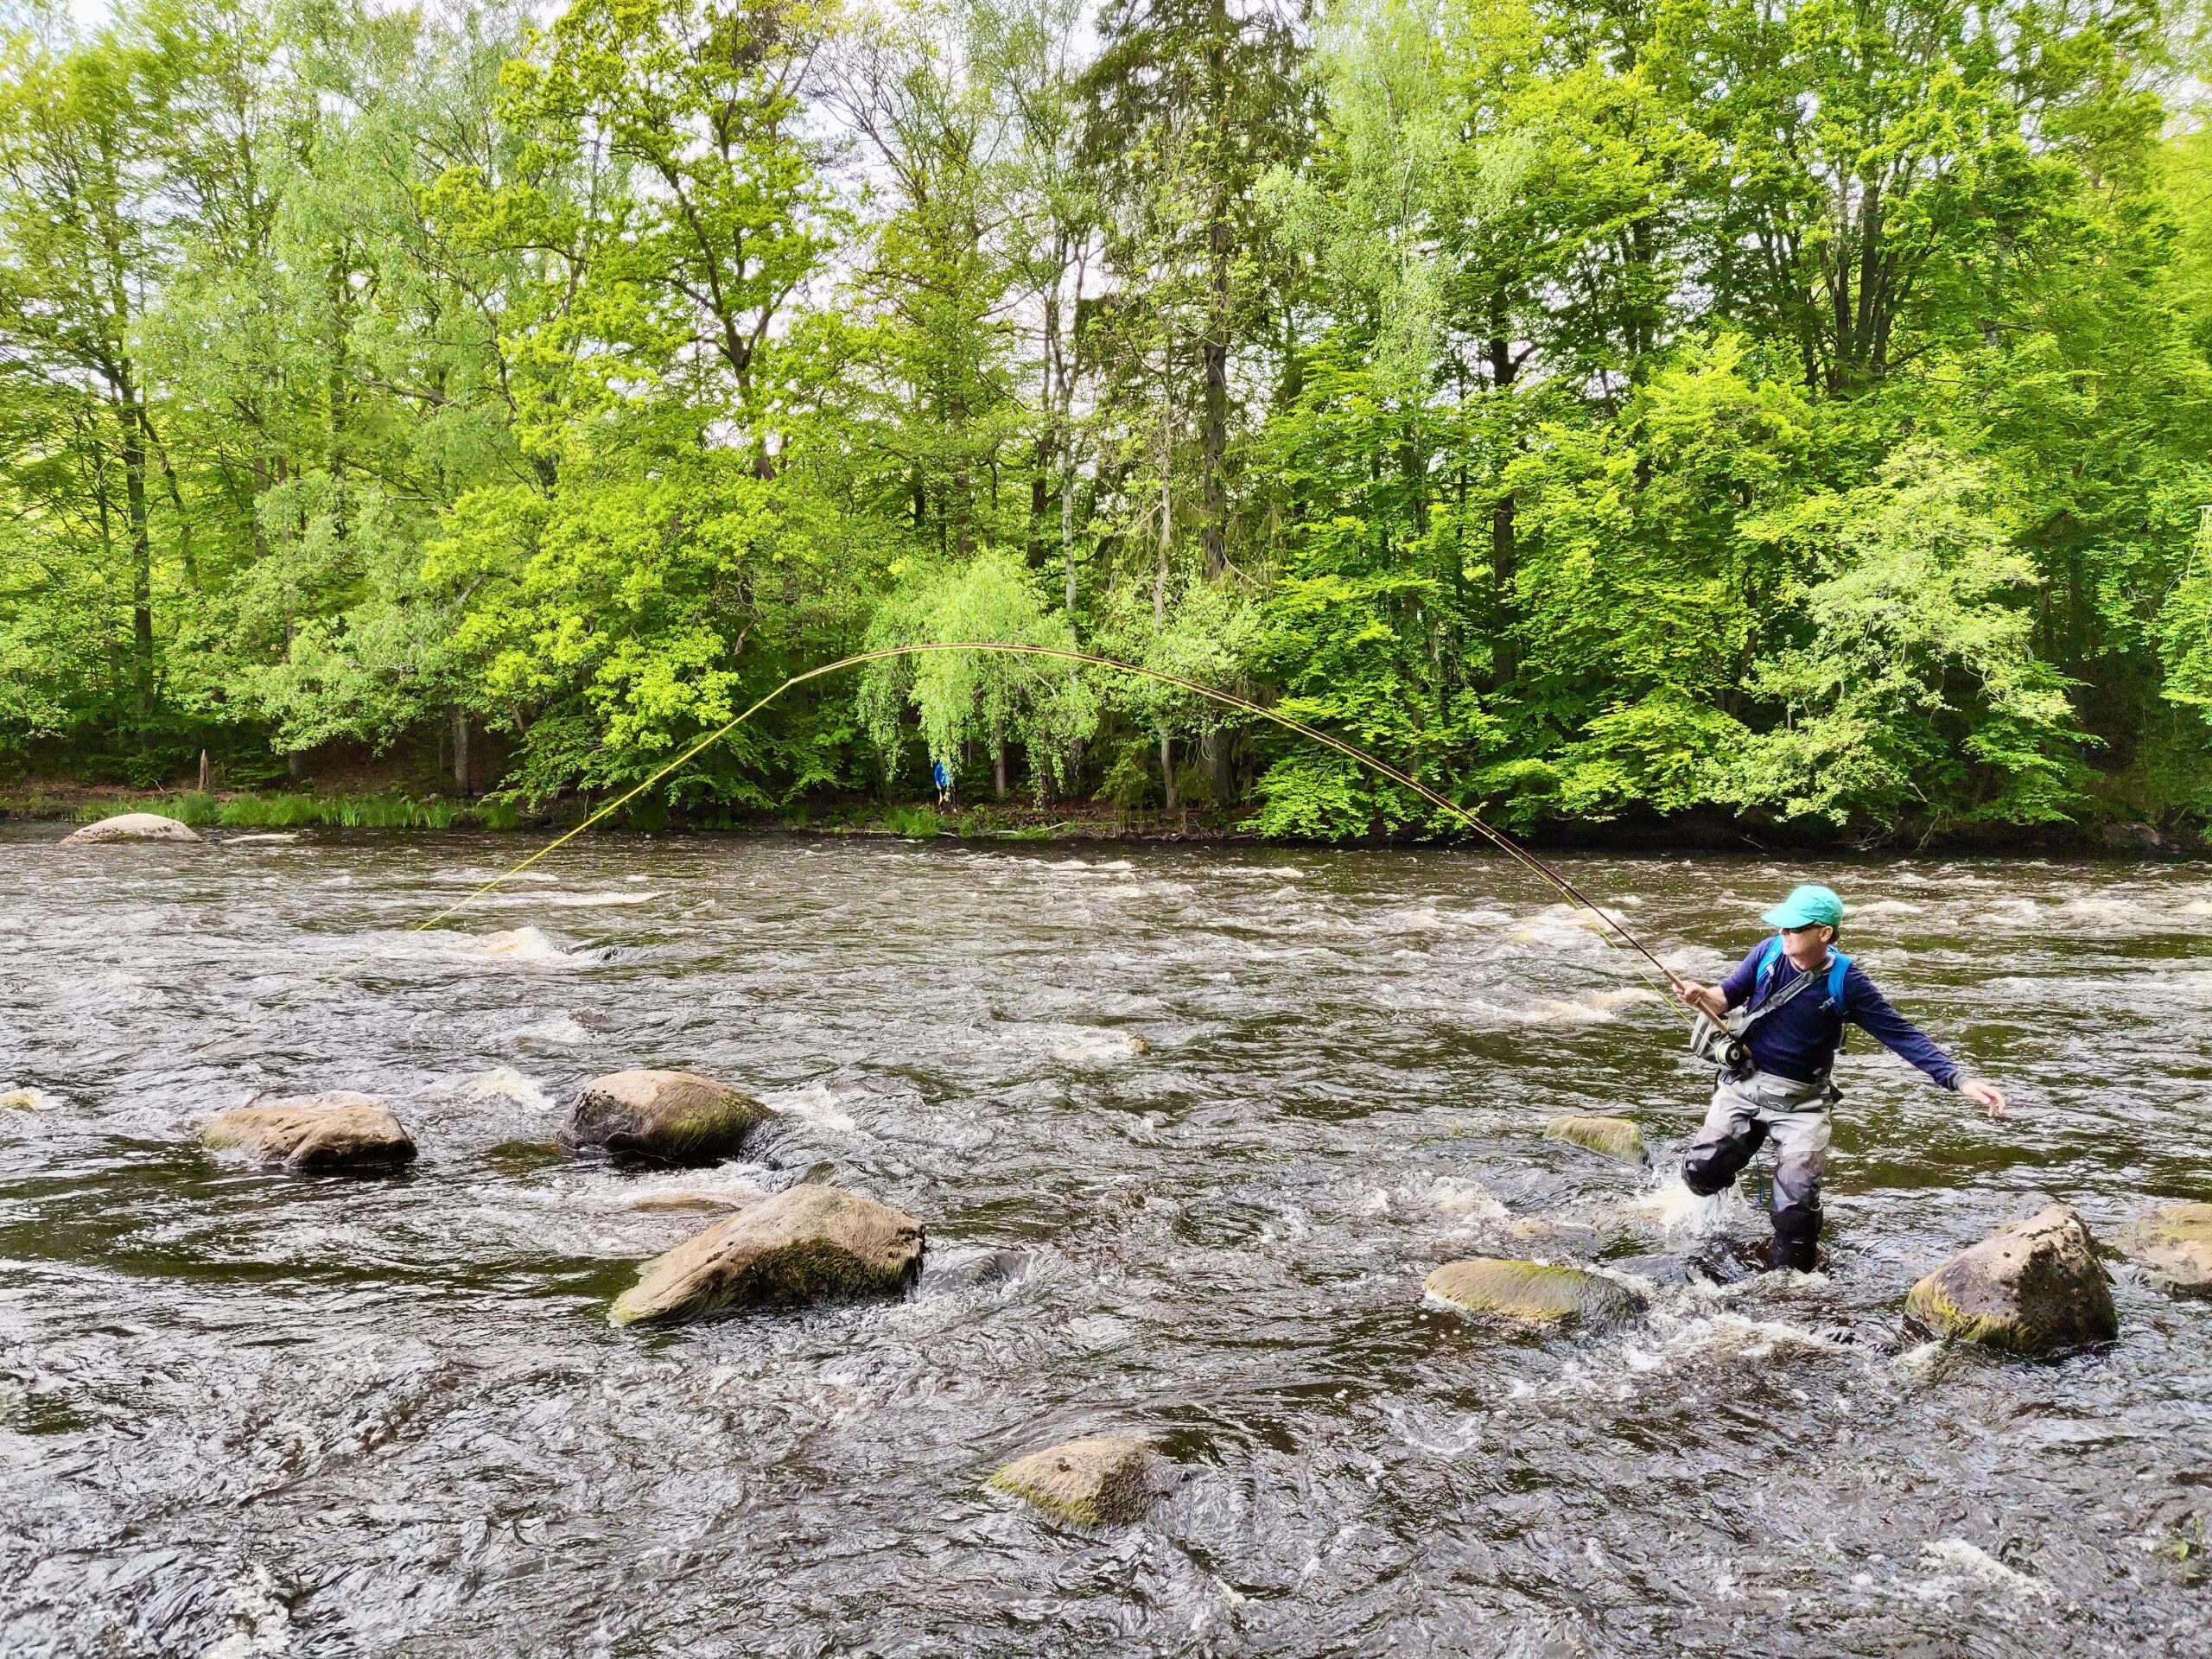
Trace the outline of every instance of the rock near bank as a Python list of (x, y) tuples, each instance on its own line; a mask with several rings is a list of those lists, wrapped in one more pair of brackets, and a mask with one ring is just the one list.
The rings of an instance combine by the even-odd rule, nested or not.
[(145, 812), (120, 814), (83, 826), (65, 837), (62, 844), (93, 844), (148, 841), (198, 842), (203, 839), (189, 825), (162, 815)]
[(1092, 1437), (1069, 1442), (1021, 1457), (1001, 1469), (986, 1483), (991, 1489), (1023, 1500), (1052, 1516), (1084, 1526), (1118, 1525), (1138, 1519), (1151, 1504), (1157, 1459), (1149, 1446), (1141, 1441), (1121, 1437)]
[(1642, 1315), (1648, 1304), (1643, 1294), (1622, 1281), (1577, 1268), (1506, 1259), (1478, 1257), (1449, 1262), (1432, 1271), (1424, 1281), (1424, 1293), (1461, 1311), (1537, 1327), (1614, 1325)]
[(1907, 1295), (1907, 1313), (1927, 1330), (2024, 1355), (2034, 1355), (2115, 1338), (2119, 1326), (2107, 1274), (2095, 1256), (2094, 1241), (2078, 1215), (2066, 1205), (2053, 1205), (1961, 1251), (1917, 1282)]
[(1618, 1117), (1576, 1114), (1554, 1116), (1545, 1125), (1545, 1138), (1569, 1141), (1615, 1160), (1641, 1164), (1649, 1159), (1641, 1128), (1635, 1121)]
[(600, 1153), (620, 1160), (683, 1165), (708, 1164), (740, 1153), (749, 1136), (776, 1116), (771, 1108), (741, 1090), (699, 1074), (679, 1071), (634, 1070), (601, 1077), (586, 1084), (556, 1135), (557, 1144), (571, 1151)]
[(827, 1186), (804, 1185), (785, 1190), (702, 1232), (644, 1266), (637, 1283), (615, 1301), (609, 1316), (615, 1325), (673, 1324), (754, 1306), (787, 1306), (898, 1294), (917, 1276), (924, 1249), (924, 1230), (911, 1216), (874, 1200)]
[(296, 1171), (372, 1173), (398, 1168), (415, 1160), (416, 1146), (397, 1116), (380, 1101), (365, 1095), (337, 1091), (233, 1109), (219, 1114), (202, 1129), (202, 1141), (212, 1147), (244, 1149), (254, 1160)]
[(2130, 1224), (2120, 1236), (2120, 1246), (2142, 1264), (2148, 1273), (2173, 1290), (2198, 1295), (2212, 1292), (2212, 1203), (2190, 1203), (2169, 1207)]

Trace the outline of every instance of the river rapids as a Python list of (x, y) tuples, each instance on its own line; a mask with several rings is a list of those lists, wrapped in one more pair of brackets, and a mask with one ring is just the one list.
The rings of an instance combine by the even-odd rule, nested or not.
[[(1854, 906), (1845, 943), (1906, 1014), (2014, 1095), (2015, 1116), (1990, 1123), (1859, 1036), (1844, 1054), (1824, 1275), (1758, 1274), (1757, 1191), (1701, 1207), (1669, 1183), (1706, 1094), (1673, 1012), (1592, 930), (1501, 858), (1433, 851), (1051, 849), (769, 839), (593, 838), (429, 932), (406, 931), (519, 853), (501, 837), (236, 836), (204, 846), (59, 847), (51, 826), (8, 826), (1, 850), (0, 1232), (0, 1653), (44, 1656), (664, 1655), (2200, 1655), (2212, 1649), (2212, 1303), (2174, 1299), (2114, 1255), (2117, 1344), (2041, 1364), (1916, 1341), (1900, 1320), (1906, 1287), (1948, 1254), (2052, 1199), (2074, 1205), (2102, 1242), (2158, 1200), (2212, 1198), (2212, 871), (2201, 864), (1576, 856), (1572, 874), (1680, 968), (1714, 977), (1758, 937), (1757, 913), (1797, 880), (1831, 880)], [(744, 1201), (812, 1173), (899, 1205), (929, 1229), (924, 1275), (906, 1300), (626, 1333), (604, 1316), (639, 1263)], [(638, 1175), (556, 1156), (550, 1130), (584, 1079), (633, 1065), (691, 1068), (753, 1090), (786, 1119), (761, 1163)], [(197, 1145), (197, 1124), (251, 1096), (330, 1088), (386, 1097), (423, 1148), (410, 1173), (372, 1180), (263, 1173)], [(1422, 1300), (1427, 1270), (1474, 1253), (1600, 1264), (1649, 1287), (1652, 1313), (1605, 1334), (1513, 1336)], [(981, 1484), (1007, 1458), (1102, 1433), (1148, 1438), (1173, 1478), (1146, 1520), (1094, 1533), (1058, 1525)], [(1658, 1147), (1648, 1171), (1541, 1137), (1567, 1110), (1634, 1116)]]

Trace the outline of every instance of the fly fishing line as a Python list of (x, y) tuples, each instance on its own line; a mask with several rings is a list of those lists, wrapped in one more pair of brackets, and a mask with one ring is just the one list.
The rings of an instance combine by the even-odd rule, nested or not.
[[(409, 925), (410, 933), (434, 928), (520, 874), (677, 772), (790, 690), (804, 683), (870, 663), (935, 653), (974, 652), (1056, 661), (1121, 672), (1169, 685), (1274, 725), (1342, 754), (1439, 808), (1523, 866), (1600, 924), (1606, 942), (1642, 959), (1631, 964), (1646, 981), (1658, 982), (1644, 965), (1656, 969), (1670, 989), (1687, 982), (1653, 953), (1624, 923), (1589, 898), (1571, 880), (1471, 811), (1351, 742), (1243, 696), (1171, 673), (1069, 648), (1003, 642), (958, 641), (910, 644), (858, 652), (791, 676), (728, 721), (700, 738), (658, 769), (596, 809), (570, 829), (438, 912)], [(308, 989), (340, 980), (386, 953), (374, 950), (311, 982)]]

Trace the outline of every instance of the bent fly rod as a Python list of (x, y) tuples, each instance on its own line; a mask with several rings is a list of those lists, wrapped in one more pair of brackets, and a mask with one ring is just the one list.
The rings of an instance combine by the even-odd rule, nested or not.
[[(1346, 756), (1449, 814), (1602, 923), (1607, 943), (1631, 950), (1675, 988), (1688, 982), (1658, 958), (1617, 918), (1605, 911), (1560, 872), (1471, 810), (1351, 742), (1247, 698), (1171, 673), (1069, 648), (999, 642), (925, 642), (880, 648), (845, 657), (791, 676), (727, 722), (694, 742), (680, 754), (535, 852), (430, 917), (411, 925), (409, 931), (425, 931), (438, 925), (537, 862), (675, 772), (796, 686), (871, 662), (933, 653), (977, 652), (1054, 660), (1122, 672), (1166, 684), (1258, 718)], [(327, 977), (335, 980), (360, 964), (356, 961)], [(1652, 976), (1638, 963), (1636, 970), (1648, 980)]]

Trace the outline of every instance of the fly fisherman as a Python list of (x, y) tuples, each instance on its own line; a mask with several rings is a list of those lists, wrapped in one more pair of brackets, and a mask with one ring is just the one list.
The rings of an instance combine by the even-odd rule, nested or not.
[[(1943, 1088), (1962, 1092), (1995, 1118), (2006, 1112), (2005, 1096), (1987, 1082), (1963, 1077), (1956, 1063), (1893, 1008), (1861, 969), (1834, 948), (1844, 909), (1838, 895), (1826, 886), (1804, 885), (1761, 918), (1779, 933), (1755, 946), (1717, 987), (1681, 982), (1676, 995), (1722, 1029), (1701, 1049), (1721, 1065), (1711, 1108), (1683, 1162), (1682, 1178), (1692, 1193), (1708, 1198), (1729, 1187), (1769, 1138), (1777, 1154), (1772, 1188), (1772, 1268), (1811, 1271), (1821, 1225), (1821, 1191), (1830, 1140), (1830, 1108), (1838, 1096), (1829, 1078), (1846, 1020), (1856, 1024)], [(1730, 1011), (1740, 1007), (1745, 1014), (1731, 1023)]]

